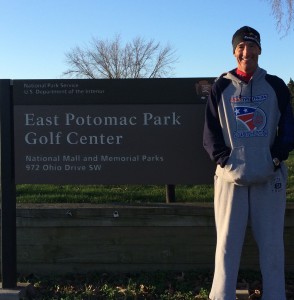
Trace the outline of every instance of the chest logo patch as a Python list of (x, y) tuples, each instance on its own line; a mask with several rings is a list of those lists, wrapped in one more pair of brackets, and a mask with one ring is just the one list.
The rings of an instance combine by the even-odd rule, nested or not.
[(259, 107), (266, 97), (256, 97), (253, 99), (257, 99), (260, 101), (250, 101), (247, 96), (238, 100), (240, 101), (236, 101), (236, 97), (232, 97), (231, 102), (236, 122), (236, 129), (233, 135), (237, 138), (249, 137), (258, 136), (267, 136), (267, 132), (266, 128), (267, 120), (266, 113)]

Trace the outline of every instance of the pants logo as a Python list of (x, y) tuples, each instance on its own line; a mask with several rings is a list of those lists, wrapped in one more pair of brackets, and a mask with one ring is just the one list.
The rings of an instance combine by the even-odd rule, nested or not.
[(282, 190), (282, 185), (281, 178), (279, 177), (277, 177), (273, 180), (272, 185), (272, 191), (275, 192), (281, 192)]

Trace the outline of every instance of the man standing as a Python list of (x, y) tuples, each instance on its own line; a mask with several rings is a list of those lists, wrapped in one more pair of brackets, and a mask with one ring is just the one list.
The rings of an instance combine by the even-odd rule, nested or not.
[(286, 191), (287, 169), (284, 163), (294, 146), (294, 123), (289, 90), (283, 81), (279, 77), (267, 74), (265, 70), (258, 66), (258, 59), (261, 52), (260, 35), (256, 30), (248, 26), (244, 26), (236, 31), (232, 38), (233, 52), (237, 62), (237, 68), (220, 76), (212, 87), (206, 109), (203, 141), (204, 147), (213, 161), (217, 164), (214, 183), (215, 192), (214, 199), (215, 218), (217, 235), (217, 243), (215, 257), (215, 270), (210, 299), (215, 300), (234, 300), (241, 254), (248, 220), (250, 221), (254, 237), (258, 245), (260, 264), (263, 280), (263, 300), (285, 300), (284, 257), (284, 244), (283, 240), (284, 218), (286, 202)]

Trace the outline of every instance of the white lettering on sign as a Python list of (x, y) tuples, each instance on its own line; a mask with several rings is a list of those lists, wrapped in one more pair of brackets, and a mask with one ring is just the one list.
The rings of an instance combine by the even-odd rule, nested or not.
[(135, 116), (128, 117), (124, 116), (116, 117), (118, 116), (106, 116), (102, 117), (98, 116), (93, 117), (89, 115), (85, 116), (76, 116), (75, 114), (71, 113), (66, 113), (65, 118), (65, 125), (68, 126), (74, 125), (83, 126), (115, 126), (126, 126), (130, 125), (132, 126), (137, 125), (137, 121)]
[(59, 116), (56, 115), (52, 116), (48, 116), (44, 117), (40, 116), (35, 116), (35, 114), (33, 113), (27, 113), (29, 114), (25, 114), (25, 125), (28, 126), (56, 126), (60, 125), (59, 122)]
[(115, 136), (109, 135), (111, 136), (106, 136), (103, 134), (101, 134), (97, 136), (87, 136), (81, 135), (81, 136), (76, 132), (70, 132), (67, 136), (66, 141), (70, 144), (92, 145), (101, 144), (101, 145), (106, 144), (110, 145), (115, 144), (121, 144), (123, 137), (124, 136)]
[(177, 113), (173, 112), (171, 113), (173, 114), (166, 116), (156, 116), (151, 113), (145, 113), (143, 114), (144, 118), (143, 125), (146, 126), (152, 125), (157, 126), (169, 126), (169, 125), (173, 126), (177, 126), (181, 125), (181, 122), (179, 120), (181, 116), (175, 114)]
[(63, 132), (50, 132), (46, 135), (42, 135), (38, 136), (37, 133), (33, 132), (28, 132), (25, 136), (25, 141), (27, 144), (34, 145), (38, 144), (42, 145), (51, 144), (51, 145), (55, 144), (59, 144), (61, 143), (60, 141), (62, 133)]
[[(49, 115), (44, 112), (38, 116), (36, 113), (24, 113), (24, 124), (29, 130), (24, 135), (24, 140), (27, 145), (58, 145), (62, 144), (77, 145), (121, 145), (124, 140), (124, 136), (120, 133), (116, 135), (104, 134), (106, 133), (90, 134), (90, 133), (86, 135), (79, 132), (80, 128), (85, 127), (90, 129), (98, 127), (120, 127), (133, 126), (152, 127), (169, 126), (173, 127), (182, 126), (182, 121), (181, 116), (174, 111), (166, 114), (159, 114), (143, 111), (138, 116), (132, 115), (128, 116), (124, 115), (117, 116), (88, 114), (80, 114), (76, 112), (70, 112), (56, 113)], [(51, 129), (53, 126), (58, 127), (58, 131), (48, 131), (43, 132), (43, 128), (47, 127)], [(42, 128), (42, 133), (39, 132)]]

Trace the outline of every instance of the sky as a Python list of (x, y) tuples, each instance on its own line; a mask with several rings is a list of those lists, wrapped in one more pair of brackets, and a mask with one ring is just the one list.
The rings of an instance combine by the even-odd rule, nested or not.
[(285, 36), (277, 30), (276, 23), (271, 11), (271, 6), (268, 0), (227, 1), (213, 0), (65, 0), (16, 0), (12, 1), (0, 0), (1, 13), (0, 22), (0, 79), (55, 79), (66, 78), (61, 75), (67, 68), (65, 54), (78, 45), (82, 47), (89, 45), (93, 38), (111, 40), (117, 35), (121, 36), (123, 42), (128, 42), (139, 36), (147, 40), (153, 39), (163, 46), (168, 44), (175, 50), (178, 61), (175, 65), (173, 77), (215, 77), (236, 67), (236, 61), (233, 55), (231, 42), (232, 36), (237, 29), (245, 25), (250, 26), (258, 30), (261, 36), (262, 53), (259, 59), (259, 65), (269, 73), (279, 76), (288, 84), (290, 78), (294, 79), (294, 33), (293, 29)]

